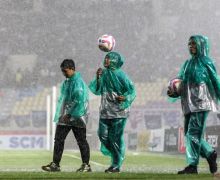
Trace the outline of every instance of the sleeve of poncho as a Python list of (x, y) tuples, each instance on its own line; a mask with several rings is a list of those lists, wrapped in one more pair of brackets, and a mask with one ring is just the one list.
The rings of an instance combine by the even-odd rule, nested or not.
[(187, 64), (188, 64), (189, 60), (186, 60), (182, 65), (177, 76), (179, 78), (183, 80), (186, 68)]
[(218, 75), (215, 67), (213, 62), (211, 61), (209, 61), (206, 66), (208, 70), (208, 72), (210, 79), (211, 82), (209, 83), (208, 81), (208, 86), (211, 94), (215, 94), (217, 99), (220, 100), (220, 79), (219, 75)]
[(123, 109), (127, 109), (126, 108), (130, 107), (136, 96), (136, 91), (135, 87), (133, 83), (128, 76), (124, 73), (120, 73), (120, 82), (121, 80), (124, 87), (123, 90), (124, 88), (124, 93), (121, 95), (125, 97), (125, 102), (124, 100), (121, 104), (121, 108)]
[[(93, 94), (97, 95), (101, 95), (101, 82), (102, 80), (100, 76), (100, 79), (97, 81), (97, 79), (95, 78), (90, 82), (89, 87), (89, 88)], [(98, 82), (98, 89), (97, 86), (97, 82)]]
[(56, 108), (56, 110), (54, 118), (54, 122), (58, 122), (60, 117), (60, 113), (62, 106), (64, 97), (63, 93), (64, 89), (64, 81), (60, 86), (60, 92), (57, 103)]

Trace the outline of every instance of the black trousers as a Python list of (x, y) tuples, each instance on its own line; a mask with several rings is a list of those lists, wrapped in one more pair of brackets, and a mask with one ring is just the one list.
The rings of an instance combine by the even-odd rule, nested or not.
[(80, 128), (72, 126), (59, 125), (58, 124), (56, 128), (55, 139), (53, 157), (53, 162), (59, 165), (59, 164), (61, 160), (64, 148), (64, 146), (65, 140), (70, 130), (72, 130), (73, 133), (75, 137), (80, 150), (82, 162), (87, 164), (89, 163), (90, 155), (90, 150), (89, 145), (86, 139), (86, 128)]

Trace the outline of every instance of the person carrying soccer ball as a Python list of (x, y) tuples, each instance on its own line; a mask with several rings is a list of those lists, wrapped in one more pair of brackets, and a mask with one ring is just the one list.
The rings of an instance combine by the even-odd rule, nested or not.
[[(199, 156), (206, 158), (208, 162), (210, 171), (214, 175), (217, 171), (217, 154), (215, 150), (204, 140), (204, 132), (206, 125), (206, 120), (208, 115), (210, 111), (216, 111), (220, 97), (220, 83), (213, 60), (209, 56), (209, 49), (208, 38), (204, 36), (200, 35), (195, 35), (190, 37), (188, 44), (190, 55), (191, 53), (191, 58), (185, 62), (180, 70), (178, 77), (182, 80), (179, 95), (181, 99), (181, 103), (185, 121), (184, 122), (184, 129), (186, 149), (186, 157), (188, 165), (186, 168), (178, 172), (178, 174), (198, 174), (197, 170), (197, 166), (199, 162)], [(177, 94), (172, 92), (168, 88), (168, 96), (175, 98)]]
[(86, 139), (86, 124), (88, 120), (88, 89), (79, 72), (75, 72), (75, 62), (71, 59), (66, 59), (61, 63), (60, 67), (63, 74), (67, 79), (63, 81), (60, 91), (60, 95), (59, 97), (54, 120), (57, 124), (55, 136), (55, 139), (53, 155), (53, 161), (49, 164), (41, 167), (43, 170), (53, 172), (60, 171), (60, 163), (64, 148), (64, 143), (67, 136), (70, 131), (72, 131), (77, 141), (80, 150), (82, 161), (83, 162), (81, 166), (76, 172), (91, 172), (91, 168), (89, 164), (90, 154), (90, 150), (89, 145)]
[(101, 152), (105, 155), (111, 156), (111, 166), (104, 171), (107, 173), (115, 173), (120, 172), (120, 168), (124, 159), (125, 153), (125, 146), (123, 136), (125, 126), (127, 118), (129, 114), (129, 108), (136, 96), (135, 88), (132, 82), (124, 72), (120, 69), (124, 62), (123, 57), (119, 53), (115, 52), (110, 52), (106, 54), (104, 61), (104, 69), (99, 68), (96, 74), (96, 78), (90, 82), (89, 89), (96, 95), (101, 95), (100, 115), (98, 133), (99, 138), (101, 142)]

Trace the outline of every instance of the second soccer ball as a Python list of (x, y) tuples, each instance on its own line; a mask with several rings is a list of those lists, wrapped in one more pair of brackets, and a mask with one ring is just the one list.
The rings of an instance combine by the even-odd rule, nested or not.
[(180, 93), (181, 85), (182, 80), (178, 78), (175, 78), (169, 81), (169, 85), (168, 86), (170, 90), (174, 93), (180, 94), (178, 93)]

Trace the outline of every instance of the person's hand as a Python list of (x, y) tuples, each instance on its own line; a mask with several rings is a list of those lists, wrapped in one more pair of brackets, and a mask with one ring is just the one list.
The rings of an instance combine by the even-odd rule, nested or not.
[(168, 86), (167, 95), (171, 97), (172, 97), (173, 93), (169, 87)]
[(98, 68), (97, 72), (96, 73), (97, 79), (99, 79), (102, 74), (102, 70), (103, 72), (102, 68)]
[(120, 102), (125, 101), (126, 98), (123, 96), (117, 96), (116, 99)]
[(167, 94), (169, 97), (173, 97), (174, 98), (179, 96), (179, 94), (177, 94), (177, 93), (172, 91), (170, 88), (171, 87), (168, 87)]
[(67, 114), (63, 116), (62, 119), (63, 122), (68, 123), (70, 121), (71, 115), (69, 114)]

